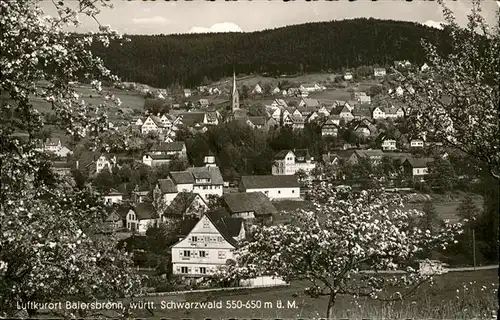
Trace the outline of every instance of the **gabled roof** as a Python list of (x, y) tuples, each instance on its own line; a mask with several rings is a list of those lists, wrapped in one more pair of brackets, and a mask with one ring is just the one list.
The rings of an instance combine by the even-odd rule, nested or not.
[(59, 138), (50, 138), (50, 140), (49, 138), (45, 144), (47, 146), (56, 146), (61, 142)]
[(116, 213), (123, 219), (125, 219), (128, 212), (129, 212), (132, 207), (129, 205), (120, 205), (120, 206), (116, 208)]
[(276, 214), (278, 212), (277, 210), (266, 196), (261, 192), (251, 192), (249, 193), (231, 193), (223, 195), (223, 199), (227, 207), (232, 214), (244, 212), (255, 212), (255, 216), (260, 216)]
[[(243, 227), (243, 219), (230, 217), (226, 210), (221, 208), (206, 213), (207, 218), (211, 221), (222, 237), (229, 243), (235, 247), (238, 247), (238, 242), (233, 238), (238, 236), (240, 232)], [(223, 212), (226, 211), (226, 213)]]
[(141, 202), (141, 203), (136, 204), (133, 210), (136, 214), (138, 220), (142, 220), (153, 219), (158, 218), (158, 215), (152, 203), (145, 202)]
[(381, 151), (383, 150), (355, 150), (354, 151), (358, 156), (365, 157), (381, 157), (385, 154)]
[(277, 105), (278, 103), (278, 106), (288, 107), (288, 106), (284, 99), (276, 99), (273, 101), (275, 101)]
[(407, 162), (414, 168), (426, 168), (428, 163), (432, 162), (435, 160), (431, 158), (410, 158), (412, 159), (407, 159), (403, 162)]
[(188, 217), (184, 219), (183, 219), (179, 226), (177, 230), (177, 234), (175, 234), (179, 237), (185, 237), (189, 234), (199, 221), (199, 219), (192, 217)]
[(159, 179), (158, 181), (158, 185), (160, 189), (163, 194), (168, 193), (177, 193), (177, 189), (174, 183), (171, 179)]
[(202, 124), (204, 121), (205, 116), (205, 112), (184, 112), (179, 114), (182, 118), (182, 123), (187, 126), (193, 126), (196, 124)]
[(172, 201), (169, 205), (166, 210), (165, 215), (172, 216), (179, 216), (181, 217), (185, 215), (188, 208), (192, 205), (193, 201), (197, 198), (203, 200), (197, 193), (189, 192), (179, 192)]
[(296, 157), (296, 162), (299, 162), (298, 158), (302, 158), (305, 160), (310, 160), (311, 158), (310, 154), (308, 149), (294, 149), (293, 151)]
[(292, 175), (255, 175), (251, 176), (241, 176), (241, 183), (244, 189), (270, 188), (281, 188), (300, 187), (296, 176)]
[(282, 150), (278, 152), (274, 155), (273, 159), (276, 160), (283, 160), (286, 156), (291, 150)]
[[(309, 108), (313, 107), (318, 108), (321, 106), (318, 100), (316, 99), (308, 98), (304, 98), (302, 99), (304, 102), (305, 106)], [(312, 85), (313, 87), (315, 86), (313, 85)]]
[(151, 146), (151, 151), (155, 151), (174, 152), (181, 152), (184, 147), (185, 149), (185, 143), (183, 142), (171, 142), (169, 143), (163, 143), (157, 144), (152, 147)]
[(406, 160), (407, 159), (412, 159), (413, 157), (414, 156), (410, 153), (394, 152), (385, 152), (384, 155), (384, 157), (386, 157), (390, 158), (394, 160), (398, 159), (402, 161)]
[(175, 184), (192, 184), (194, 183), (194, 179), (193, 175), (189, 172), (185, 171), (171, 171), (170, 174), (171, 179), (172, 179)]
[(149, 118), (151, 118), (152, 121), (159, 127), (163, 127), (163, 124), (160, 118), (159, 117), (154, 115), (150, 115)]
[(260, 126), (264, 126), (266, 122), (266, 118), (263, 116), (249, 116), (248, 119), (253, 125)]
[(192, 174), (197, 174), (201, 172), (207, 172), (210, 174), (211, 180), (211, 184), (214, 185), (223, 185), (224, 183), (221, 173), (218, 167), (191, 167), (186, 169), (186, 171)]
[(337, 127), (337, 126), (333, 120), (332, 119), (328, 119), (323, 123), (322, 128), (329, 127)]

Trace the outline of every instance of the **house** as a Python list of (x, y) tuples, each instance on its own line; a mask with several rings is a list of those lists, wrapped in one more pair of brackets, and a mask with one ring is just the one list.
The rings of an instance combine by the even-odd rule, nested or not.
[(317, 112), (318, 115), (322, 117), (329, 117), (330, 115), (330, 113), (326, 106), (322, 106)]
[(376, 106), (372, 111), (372, 118), (376, 120), (381, 119), (385, 119), (386, 117), (384, 109), (381, 107)]
[(384, 112), (386, 120), (387, 119), (392, 119), (401, 118), (405, 116), (405, 113), (403, 108), (401, 107), (397, 107), (391, 106), (393, 107), (388, 107), (384, 108)]
[(196, 124), (208, 124), (207, 113), (203, 111), (193, 111), (191, 112), (182, 112), (178, 114), (179, 120), (179, 124), (188, 127), (195, 127)]
[(283, 150), (279, 152), (273, 157), (272, 174), (275, 175), (293, 175), (300, 170), (302, 170), (308, 173), (316, 167), (316, 162), (314, 161), (314, 157), (310, 156), (308, 149), (297, 149), (293, 151), (291, 150)]
[(61, 176), (70, 176), (71, 174), (71, 166), (65, 161), (54, 161), (52, 165), (52, 170), (56, 173)]
[(192, 96), (192, 93), (190, 89), (184, 89), (184, 97), (187, 98)]
[[(108, 216), (104, 221), (104, 224), (106, 228), (110, 231), (116, 231), (125, 227), (124, 226), (123, 218), (119, 213), (118, 211), (114, 210)], [(126, 208), (128, 211), (128, 206)]]
[(380, 150), (376, 149), (374, 150), (371, 149), (367, 150), (355, 150), (349, 151), (353, 153), (351, 155), (348, 159), (348, 161), (352, 163), (357, 163), (359, 158), (368, 158), (371, 162), (375, 163), (379, 163), (384, 155), (384, 153)]
[(398, 96), (402, 96), (404, 93), (404, 89), (400, 86), (398, 86), (395, 91), (395, 94)]
[(195, 167), (187, 168), (186, 171), (174, 171), (170, 172), (170, 177), (176, 186), (178, 191), (192, 192), (200, 194), (204, 200), (207, 200), (209, 195), (222, 196), (223, 192), (223, 180), (219, 168), (215, 166), (207, 166), (205, 167)]
[(186, 157), (187, 155), (187, 151), (185, 143), (186, 142), (180, 141), (177, 142), (165, 143), (156, 144), (151, 147), (150, 151), (152, 154), (159, 155), (169, 155), (181, 157)]
[(361, 104), (371, 104), (371, 97), (369, 96), (364, 92), (353, 92), (352, 95), (352, 99), (356, 101)]
[(315, 83), (305, 83), (300, 86), (299, 89), (304, 90), (308, 92), (313, 92), (322, 90), (322, 88), (319, 84)]
[(123, 199), (123, 194), (114, 189), (112, 189), (103, 195), (104, 202), (107, 204), (121, 203)]
[(204, 99), (199, 99), (198, 102), (199, 106), (202, 107), (208, 107), (209, 103), (209, 101), (210, 100), (206, 99), (202, 98)]
[(54, 152), (54, 153), (58, 151), (62, 148), (62, 144), (60, 139), (58, 138), (50, 138), (44, 145), (44, 149), (45, 151)]
[(272, 91), (272, 93), (271, 91), (272, 95), (277, 95), (281, 93), (281, 91), (279, 87), (275, 87)]
[(283, 125), (285, 126), (289, 126), (296, 130), (304, 129), (304, 126), (305, 122), (304, 117), (287, 114), (283, 119)]
[(304, 107), (309, 109), (309, 110), (313, 109), (314, 110), (318, 110), (321, 106), (321, 105), (319, 101), (320, 100), (308, 98), (303, 98), (299, 103), (298, 107)]
[(334, 114), (338, 114), (338, 116), (346, 122), (349, 122), (353, 120), (354, 118), (354, 117), (351, 111), (347, 106), (345, 106), (338, 108), (341, 110), (337, 110), (334, 112), (339, 112)]
[(223, 202), (224, 206), (233, 217), (241, 218), (247, 221), (251, 224), (269, 224), (272, 222), (273, 214), (277, 214), (278, 212), (267, 196), (260, 192), (250, 192), (246, 193), (228, 193), (223, 196)]
[(203, 213), (209, 210), (208, 206), (204, 199), (198, 193), (190, 192), (179, 192), (170, 203), (167, 207), (164, 213), (162, 218), (170, 218), (183, 219), (186, 217), (193, 217), (200, 218)]
[(234, 260), (233, 251), (239, 247), (238, 242), (243, 240), (246, 236), (243, 219), (231, 217), (225, 208), (221, 208), (205, 213), (199, 221), (193, 220), (188, 220), (183, 224), (179, 233), (187, 233), (187, 236), (172, 246), (171, 250), (172, 258), (172, 271), (174, 275), (189, 277), (203, 277), (215, 273), (220, 267), (224, 267), (228, 260)]
[(309, 96), (309, 91), (305, 90), (306, 89), (301, 89), (299, 88), (298, 92), (298, 96), (304, 98)]
[(419, 149), (424, 147), (424, 141), (421, 139), (413, 139), (411, 140), (410, 141), (410, 147), (413, 148), (419, 148)]
[(149, 133), (150, 132), (156, 132), (160, 133), (162, 132), (164, 128), (164, 124), (158, 116), (150, 115), (144, 122), (141, 127), (141, 133), (145, 135)]
[(276, 99), (272, 102), (271, 106), (273, 107), (277, 107), (288, 108), (288, 106), (286, 102), (284, 101), (286, 100), (280, 99)]
[(100, 156), (95, 163), (96, 163), (96, 174), (99, 174), (102, 170), (106, 169), (110, 171), (111, 173), (113, 167), (116, 166), (117, 162), (116, 156), (112, 155), (102, 154)]
[(176, 156), (165, 154), (157, 154), (147, 153), (143, 155), (142, 159), (142, 163), (150, 167), (157, 166), (159, 166), (170, 163), (175, 157)]
[(158, 181), (154, 188), (152, 192), (153, 194), (153, 199), (158, 200), (161, 198), (161, 202), (165, 206), (169, 206), (171, 202), (172, 202), (179, 192), (176, 186), (172, 180), (170, 179), (158, 179)]
[(270, 200), (291, 199), (300, 199), (300, 186), (297, 177), (294, 175), (254, 175), (252, 176), (242, 176), (239, 187), (239, 192), (263, 192)]
[(205, 167), (216, 167), (216, 159), (214, 154), (210, 151), (209, 151), (207, 155), (204, 156), (204, 163)]
[(424, 158), (410, 158), (403, 161), (403, 168), (406, 175), (415, 178), (413, 179), (418, 179), (422, 180), (424, 176), (428, 174), (428, 166), (427, 168), (428, 163), (432, 162), (433, 160), (434, 159)]
[(425, 72), (429, 70), (429, 66), (425, 63), (421, 66), (420, 70), (421, 72)]
[(353, 74), (350, 72), (346, 72), (343, 77), (344, 79), (344, 80), (348, 81), (353, 79)]
[(323, 137), (326, 136), (330, 136), (337, 137), (338, 133), (338, 124), (337, 124), (331, 119), (329, 119), (325, 121), (321, 127), (321, 133)]
[(325, 165), (332, 165), (334, 166), (338, 164), (341, 158), (339, 155), (340, 154), (335, 153), (327, 152), (329, 153), (322, 154), (322, 163)]
[(148, 228), (157, 224), (158, 222), (158, 215), (152, 203), (144, 202), (138, 203), (129, 210), (126, 217), (126, 228), (134, 232), (141, 234), (145, 234)]
[(384, 68), (374, 68), (374, 76), (377, 77), (385, 77), (386, 75), (386, 69)]
[(381, 147), (383, 151), (392, 151), (397, 150), (396, 141), (397, 140), (391, 139), (384, 139), (382, 143)]
[(372, 115), (372, 113), (370, 109), (370, 106), (366, 104), (361, 104), (353, 109), (352, 112), (354, 119), (371, 119)]
[(249, 116), (246, 122), (247, 126), (248, 124), (251, 128), (256, 129), (262, 129), (266, 127), (266, 117), (264, 116)]
[(263, 90), (261, 86), (258, 84), (257, 83), (252, 91), (252, 94), (262, 94)]

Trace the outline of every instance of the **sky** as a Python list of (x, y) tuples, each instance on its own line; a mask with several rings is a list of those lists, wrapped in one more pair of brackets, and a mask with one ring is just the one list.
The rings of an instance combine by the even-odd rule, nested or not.
[[(361, 0), (350, 2), (346, 0), (332, 1), (316, 1), (308, 2), (301, 0), (286, 2), (278, 0), (230, 1), (216, 1), (212, 2), (200, 0), (188, 1), (136, 1), (110, 0), (115, 8), (111, 9), (104, 8), (99, 16), (100, 23), (111, 27), (121, 33), (132, 34), (167, 34), (217, 32), (250, 32), (310, 22), (314, 22), (360, 18), (360, 17), (412, 21), (426, 24), (430, 26), (440, 27), (443, 18), (441, 9), (435, 1), (416, 0), (411, 2), (400, 0), (381, 0), (377, 1)], [(471, 4), (470, 0), (463, 0), (453, 1), (449, 0), (445, 3), (454, 12), (458, 22), (463, 25), (467, 22), (466, 15), (470, 12)], [(485, 0), (483, 4), (483, 14), (491, 26), (495, 22), (495, 11), (500, 7), (500, 1)], [(96, 22), (83, 16), (81, 31), (97, 30)], [(44, 0), (41, 6), (47, 14), (54, 14), (55, 10), (52, 1)]]

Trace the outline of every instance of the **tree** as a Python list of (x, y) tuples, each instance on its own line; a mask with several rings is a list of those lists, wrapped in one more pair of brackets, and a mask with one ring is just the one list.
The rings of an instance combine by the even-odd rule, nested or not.
[(248, 115), (253, 116), (266, 116), (267, 114), (265, 106), (261, 104), (256, 104), (251, 106), (250, 106), (248, 110)]
[(308, 177), (308, 175), (303, 169), (299, 169), (295, 174), (295, 175), (300, 183), (304, 183), (305, 181)]
[(500, 86), (500, 76), (498, 72), (500, 68), (500, 18), (493, 28), (487, 25), (481, 15), (481, 0), (474, 0), (466, 29), (459, 26), (450, 10), (440, 0), (447, 25), (443, 31), (451, 38), (450, 53), (444, 56), (439, 54), (436, 46), (424, 41), (423, 43), (429, 68), (425, 74), (415, 70), (402, 77), (402, 86), (407, 89), (404, 95), (396, 98), (409, 106), (411, 122), (415, 124), (417, 132), (427, 132), (446, 145), (460, 150), (484, 162), (488, 167), (491, 175), (500, 180), (500, 128), (499, 124)]
[(438, 157), (433, 161), (428, 164), (428, 173), (425, 177), (425, 181), (433, 188), (435, 188), (443, 192), (450, 191), (454, 189), (457, 183), (457, 179), (456, 174), (454, 170), (449, 161)]
[[(140, 291), (141, 279), (132, 271), (130, 255), (114, 249), (113, 236), (102, 237), (104, 221), (110, 213), (92, 190), (75, 188), (47, 173), (52, 172), (52, 162), (43, 153), (36, 151), (35, 137), (43, 130), (45, 120), (33, 104), (33, 98), (47, 101), (56, 117), (55, 124), (76, 140), (86, 134), (94, 149), (101, 150), (101, 133), (110, 130), (105, 112), (108, 101), (120, 105), (119, 99), (101, 88), (101, 81), (108, 80), (113, 83), (117, 80), (91, 52), (91, 43), (100, 41), (105, 45), (120, 38), (109, 27), (101, 26), (98, 34), (75, 34), (64, 31), (69, 24), (77, 27), (80, 14), (96, 18), (101, 6), (108, 6), (107, 2), (81, 0), (77, 6), (55, 1), (57, 16), (49, 16), (40, 9), (38, 1), (1, 1), (2, 46), (0, 90), (9, 101), (1, 105), (0, 148), (1, 175), (0, 194), (0, 316), (12, 317), (18, 310), (17, 302), (26, 309), (31, 318), (39, 311), (23, 304), (27, 302), (80, 301), (84, 302), (133, 296)], [(76, 81), (91, 83), (95, 96), (102, 98), (103, 104), (92, 106), (84, 103), (74, 85)], [(51, 310), (55, 313), (65, 313), (65, 317), (92, 317), (93, 310)], [(12, 133), (25, 132), (31, 137), (26, 142)], [(3, 117), (15, 110), (15, 118)]]
[(246, 100), (248, 98), (250, 91), (249, 87), (247, 85), (243, 85), (241, 88), (241, 92), (240, 94), (241, 100)]
[(369, 90), (369, 94), (372, 98), (382, 93), (383, 89), (383, 87), (379, 85), (375, 85), (377, 86), (371, 86)]
[(476, 206), (473, 199), (470, 195), (471, 194), (467, 194), (461, 202), (458, 208), (457, 209), (457, 214), (461, 221), (463, 222), (474, 221), (480, 213), (478, 208)]
[[(254, 227), (253, 234), (254, 241), (248, 242), (236, 253), (238, 266), (219, 271), (216, 277), (223, 279), (238, 279), (263, 274), (275, 275), (281, 277), (286, 281), (307, 281), (312, 285), (305, 290), (311, 297), (328, 296), (325, 318), (333, 319), (335, 302), (340, 295), (347, 295), (387, 300), (400, 299), (408, 295), (431, 276), (421, 274), (411, 266), (416, 255), (425, 248), (445, 247), (454, 241), (455, 236), (460, 230), (460, 225), (447, 224), (435, 235), (424, 232), (415, 226), (412, 216), (422, 216), (418, 211), (405, 212), (400, 209), (401, 200), (398, 196), (366, 191), (355, 193), (336, 192), (326, 185), (312, 185), (311, 195), (315, 204), (314, 209), (296, 211), (290, 224), (267, 227)], [(405, 270), (403, 274), (380, 275), (379, 270)], [(384, 290), (395, 286), (398, 291)]]
[(442, 221), (439, 216), (433, 203), (432, 200), (428, 200), (428, 201), (424, 203), (424, 205), (422, 209), (423, 215), (420, 220), (420, 228), (424, 231), (429, 230), (431, 234), (434, 234), (439, 228)]

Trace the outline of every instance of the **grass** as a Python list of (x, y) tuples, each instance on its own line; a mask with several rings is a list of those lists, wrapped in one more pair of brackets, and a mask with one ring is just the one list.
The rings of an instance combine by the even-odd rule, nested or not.
[[(498, 278), (496, 269), (471, 272), (454, 272), (436, 277), (433, 284), (425, 284), (420, 287), (411, 298), (393, 303), (384, 303), (368, 299), (355, 299), (349, 296), (339, 296), (335, 306), (335, 318), (366, 318), (370, 319), (390, 318), (419, 319), (423, 318), (444, 319), (469, 319), (474, 317), (491, 318), (491, 312), (498, 309), (498, 302), (496, 296)], [(183, 296), (148, 297), (143, 299), (154, 302), (155, 308), (152, 314), (144, 310), (139, 310), (136, 316), (154, 319), (167, 318), (175, 319), (188, 318), (200, 319), (207, 318), (247, 318), (251, 317), (262, 318), (315, 318), (324, 317), (327, 301), (326, 297), (315, 299), (301, 293), (308, 284), (304, 282), (292, 282), (289, 287), (264, 288), (239, 292), (219, 292), (187, 294)], [(161, 302), (180, 301), (198, 302), (209, 301), (222, 302), (222, 309), (161, 309)], [(243, 304), (253, 301), (260, 301), (262, 305), (258, 308), (247, 308), (233, 309), (227, 308), (228, 301), (239, 301)], [(277, 303), (280, 299), (284, 304), (285, 308), (278, 308)], [(295, 307), (287, 308), (287, 301), (294, 303)]]

